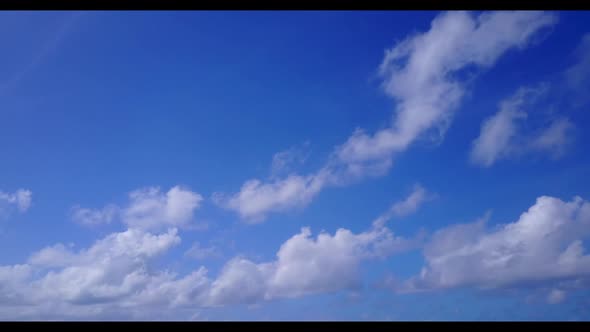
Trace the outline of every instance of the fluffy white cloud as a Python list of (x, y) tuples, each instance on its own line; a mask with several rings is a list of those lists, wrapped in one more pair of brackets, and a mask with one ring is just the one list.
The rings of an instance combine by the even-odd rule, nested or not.
[(62, 267), (67, 266), (73, 262), (78, 258), (74, 253), (70, 251), (66, 245), (59, 243), (58, 244), (44, 248), (37, 252), (31, 255), (29, 259), (29, 264), (36, 266), (40, 266), (52, 268), (55, 267)]
[(262, 221), (268, 213), (304, 206), (326, 185), (342, 185), (364, 177), (382, 175), (391, 167), (394, 154), (404, 150), (419, 137), (433, 129), (442, 137), (462, 99), (469, 79), (464, 77), (466, 71), (491, 67), (499, 57), (511, 49), (527, 47), (532, 36), (542, 28), (553, 25), (557, 20), (555, 14), (533, 11), (517, 12), (487, 12), (476, 17), (466, 12), (450, 12), (441, 14), (434, 19), (429, 31), (414, 35), (398, 43), (386, 53), (379, 70), (385, 92), (397, 102), (391, 125), (372, 134), (367, 134), (363, 129), (357, 129), (345, 143), (336, 147), (325, 166), (317, 173), (305, 176), (292, 175), (266, 183), (256, 179), (247, 181), (239, 192), (227, 199), (218, 199), (222, 206), (234, 210), (246, 219)]
[(423, 290), (464, 286), (474, 286), (482, 288), (492, 288), (513, 286), (521, 284), (550, 284), (590, 277), (590, 256), (584, 254), (582, 241), (587, 240), (590, 233), (590, 203), (577, 196), (569, 203), (553, 197), (541, 196), (516, 222), (498, 226), (490, 230), (485, 230), (486, 218), (474, 223), (449, 226), (435, 233), (424, 251), (426, 265), (418, 276), (414, 277), (402, 284), (394, 285), (401, 291)]
[[(357, 233), (341, 228), (333, 234), (322, 232), (314, 237), (308, 227), (281, 244), (274, 261), (256, 262), (243, 257), (236, 257), (225, 264), (217, 278), (210, 279), (204, 266), (182, 276), (156, 267), (157, 258), (179, 243), (180, 239), (174, 228), (158, 235), (136, 228), (109, 235), (86, 249), (74, 251), (71, 246), (60, 244), (45, 248), (33, 254), (25, 264), (0, 267), (0, 317), (23, 318), (47, 317), (80, 318), (96, 317), (141, 319), (168, 309), (178, 312), (212, 306), (252, 303), (280, 298), (291, 298), (313, 294), (356, 289), (361, 283), (361, 265), (366, 261), (384, 258), (421, 245), (421, 237), (408, 239), (395, 236), (391, 230), (381, 224), (375, 224), (366, 231)], [(419, 275), (395, 286), (398, 291), (414, 291), (466, 286), (490, 288), (540, 283), (551, 288), (546, 301), (556, 303), (566, 298), (567, 281), (590, 278), (590, 256), (584, 254), (582, 243), (590, 234), (590, 203), (578, 197), (569, 202), (543, 196), (515, 222), (487, 229), (486, 224), (489, 215), (474, 223), (450, 226), (435, 233), (424, 248), (425, 266)]]
[(63, 317), (64, 319), (98, 317), (114, 319), (118, 317), (144, 319), (150, 317), (140, 312), (151, 313), (156, 308), (176, 308), (204, 303), (207, 293), (209, 281), (206, 277), (206, 269), (202, 268), (181, 278), (170, 272), (154, 270), (153, 261), (181, 241), (175, 228), (160, 234), (152, 234), (139, 229), (129, 229), (123, 232), (111, 234), (95, 243), (88, 248), (75, 252), (60, 244), (45, 248), (33, 254), (25, 265), (0, 266), (0, 316), (11, 318)]
[(224, 266), (218, 278), (213, 282), (211, 287), (209, 303), (214, 306), (218, 306), (228, 304), (255, 303), (264, 300), (266, 292), (268, 288), (268, 280), (272, 274), (272, 267), (269, 263), (263, 264), (257, 264), (247, 259), (238, 257), (231, 260)]
[(57, 261), (52, 261), (46, 250), (34, 255), (30, 258), (30, 264), (37, 266), (46, 267), (61, 265), (61, 269), (54, 271), (50, 271), (42, 278), (33, 282), (33, 287), (42, 290), (35, 296), (42, 296), (51, 299), (60, 299), (67, 302), (80, 304), (110, 301), (133, 293), (151, 279), (145, 264), (149, 259), (166, 251), (171, 247), (179, 243), (180, 239), (174, 229), (160, 235), (154, 235), (135, 229), (130, 229), (124, 232), (112, 234), (97, 242), (91, 247), (78, 253), (69, 252), (62, 246), (57, 250), (66, 253)]
[(303, 228), (300, 233), (287, 240), (279, 249), (276, 260), (257, 264), (244, 258), (236, 258), (227, 264), (219, 277), (212, 285), (211, 300), (212, 304), (233, 301), (253, 303), (257, 301), (283, 297), (299, 297), (307, 294), (331, 292), (346, 289), (352, 290), (360, 286), (359, 266), (363, 260), (381, 258), (416, 247), (418, 240), (397, 237), (386, 227), (374, 227), (367, 231), (356, 234), (346, 229), (338, 229), (334, 235), (322, 232), (314, 239), (309, 228)]
[(387, 228), (379, 227), (361, 233), (355, 234), (346, 229), (339, 229), (332, 235), (325, 233), (321, 233), (313, 240), (310, 228), (303, 228), (300, 234), (294, 236), (283, 244), (277, 254), (277, 260), (275, 264), (275, 272), (270, 281), (270, 296), (299, 296), (303, 294), (332, 291), (343, 289), (350, 289), (358, 287), (360, 283), (359, 266), (362, 260), (386, 257), (398, 252), (407, 250), (416, 244), (412, 241), (396, 236)]
[[(396, 236), (385, 225), (373, 225), (366, 232), (354, 233), (346, 229), (338, 229), (333, 235), (323, 232), (313, 238), (309, 228), (305, 228), (282, 244), (273, 260), (266, 262), (255, 262), (243, 257), (235, 257), (225, 264), (216, 278), (209, 278), (207, 269), (202, 266), (184, 275), (180, 275), (160, 266), (159, 258), (181, 242), (174, 226), (163, 232), (158, 230), (161, 226), (181, 224), (191, 216), (193, 207), (198, 204), (199, 196), (175, 186), (166, 193), (161, 193), (156, 187), (131, 192), (129, 205), (123, 208), (110, 208), (119, 211), (117, 215), (130, 214), (139, 221), (130, 223), (127, 230), (110, 234), (83, 249), (75, 250), (73, 244), (66, 245), (58, 243), (33, 253), (24, 264), (0, 266), (0, 318), (19, 319), (143, 319), (164, 318), (166, 313), (177, 313), (171, 319), (194, 317), (199, 308), (253, 303), (280, 298), (300, 297), (309, 294), (356, 289), (361, 283), (360, 266), (363, 261), (384, 258), (401, 251), (417, 248), (422, 237), (407, 239)], [(220, 255), (217, 247), (201, 247), (197, 242), (184, 254), (200, 259)], [(83, 222), (95, 224), (104, 221), (104, 213), (94, 213), (78, 209), (74, 212)], [(154, 225), (153, 218), (166, 221)]]
[(0, 318), (27, 319), (43, 317), (47, 319), (86, 319), (99, 317), (103, 319), (151, 319), (162, 316), (163, 312), (176, 312), (207, 307), (260, 302), (277, 298), (302, 296), (308, 294), (357, 288), (360, 283), (359, 267), (362, 261), (381, 258), (416, 247), (418, 240), (397, 237), (387, 228), (374, 226), (370, 230), (357, 234), (341, 228), (333, 235), (323, 232), (313, 239), (310, 229), (305, 228), (285, 242), (277, 252), (277, 258), (269, 262), (256, 263), (243, 257), (236, 257), (227, 262), (216, 279), (207, 277), (207, 269), (201, 267), (183, 276), (158, 268), (156, 259), (181, 242), (175, 228), (159, 234), (135, 228), (109, 235), (85, 249), (75, 251), (69, 246), (58, 244), (43, 249), (31, 255), (25, 264), (0, 267)]
[(32, 191), (24, 189), (19, 189), (14, 193), (7, 193), (0, 191), (0, 201), (3, 201), (9, 204), (12, 204), (16, 206), (20, 212), (26, 212), (30, 208), (32, 200)]
[(573, 125), (567, 118), (558, 118), (553, 120), (548, 127), (540, 129), (530, 134), (524, 132), (521, 123), (525, 122), (528, 117), (526, 108), (534, 105), (547, 90), (547, 85), (543, 84), (533, 88), (527, 87), (518, 89), (514, 95), (500, 103), (500, 110), (482, 123), (480, 135), (474, 140), (470, 157), (472, 162), (481, 166), (488, 167), (501, 159), (532, 152), (542, 152), (554, 157), (560, 156), (571, 139)]
[(78, 206), (73, 207), (71, 215), (72, 219), (77, 222), (86, 225), (95, 225), (109, 223), (116, 219), (120, 219), (125, 224), (131, 228), (136, 228), (148, 230), (153, 230), (164, 229), (170, 227), (188, 227), (194, 216), (195, 211), (199, 208), (203, 199), (201, 195), (188, 189), (179, 186), (175, 186), (166, 192), (162, 192), (159, 187), (149, 187), (136, 190), (129, 193), (129, 201), (127, 205), (122, 207), (112, 204), (110, 204), (101, 209), (94, 209), (82, 208)]
[(394, 203), (387, 212), (378, 217), (373, 223), (374, 225), (381, 226), (385, 224), (389, 220), (394, 217), (401, 217), (406, 216), (413, 213), (417, 211), (420, 206), (428, 200), (434, 198), (434, 194), (428, 193), (425, 188), (418, 184), (416, 184), (408, 197), (401, 201)]
[(292, 208), (305, 206), (317, 195), (324, 185), (327, 179), (326, 173), (318, 172), (320, 173), (308, 176), (291, 175), (285, 178), (266, 183), (256, 179), (247, 181), (238, 193), (227, 197), (221, 194), (217, 194), (213, 196), (214, 201), (224, 207), (237, 211), (247, 222), (254, 223), (262, 222), (267, 213), (275, 211), (283, 211)]
[(26, 290), (28, 286), (25, 281), (31, 274), (31, 267), (25, 264), (19, 264), (21, 265), (5, 266), (0, 266), (0, 306), (6, 303), (12, 306), (16, 306), (26, 304), (30, 302), (29, 298), (22, 296), (22, 292)]
[(89, 248), (76, 253), (69, 250), (65, 245), (61, 244), (45, 248), (31, 256), (29, 263), (36, 266), (66, 266), (79, 263), (88, 264), (93, 264), (107, 256), (109, 261), (116, 257), (125, 257), (129, 258), (140, 257), (151, 257), (164, 252), (180, 242), (176, 229), (171, 229), (166, 233), (159, 235), (155, 235), (143, 231), (139, 229), (128, 229), (123, 232), (111, 234), (95, 243)]
[(134, 191), (129, 194), (130, 202), (128, 206), (122, 211), (122, 221), (130, 227), (149, 228), (167, 227), (174, 226), (182, 226), (186, 225), (192, 220), (194, 212), (200, 205), (202, 200), (202, 196), (187, 189), (176, 186), (164, 194), (156, 187), (146, 188)]

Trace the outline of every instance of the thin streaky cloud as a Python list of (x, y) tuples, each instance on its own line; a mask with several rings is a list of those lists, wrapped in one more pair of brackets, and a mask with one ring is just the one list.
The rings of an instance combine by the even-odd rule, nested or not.
[(476, 17), (466, 12), (449, 12), (438, 15), (432, 22), (429, 31), (408, 37), (387, 51), (379, 68), (384, 92), (396, 102), (390, 127), (370, 134), (361, 129), (356, 129), (346, 142), (336, 147), (326, 165), (317, 172), (304, 176), (293, 174), (265, 183), (257, 178), (246, 181), (238, 192), (230, 195), (218, 193), (213, 197), (220, 206), (236, 211), (245, 221), (257, 223), (264, 221), (269, 213), (286, 211), (307, 206), (326, 186), (342, 186), (369, 176), (382, 176), (390, 169), (394, 155), (403, 151), (424, 134), (434, 130), (442, 137), (450, 124), (455, 112), (460, 105), (467, 88), (462, 80), (457, 77), (456, 73), (469, 66), (482, 70), (492, 67), (497, 60), (510, 49), (524, 49), (534, 35), (542, 29), (556, 24), (557, 16), (551, 13), (532, 11), (528, 12), (488, 12)]
[(36, 68), (43, 64), (46, 58), (57, 51), (60, 45), (67, 36), (75, 27), (76, 23), (85, 13), (83, 12), (75, 12), (68, 15), (61, 24), (51, 38), (47, 39), (38, 52), (33, 55), (30, 62), (23, 68), (18, 71), (11, 77), (3, 83), (0, 83), (0, 96), (3, 96), (9, 93), (18, 87), (23, 80), (32, 73), (33, 73)]

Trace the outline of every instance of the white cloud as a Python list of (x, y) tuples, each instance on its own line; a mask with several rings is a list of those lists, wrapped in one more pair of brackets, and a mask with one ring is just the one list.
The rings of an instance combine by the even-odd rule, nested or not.
[(263, 221), (268, 213), (304, 206), (327, 185), (342, 185), (364, 177), (382, 175), (391, 167), (394, 154), (404, 150), (423, 134), (435, 129), (442, 138), (465, 92), (467, 79), (461, 77), (465, 70), (490, 68), (499, 57), (511, 49), (527, 47), (532, 36), (541, 29), (555, 24), (557, 20), (555, 14), (533, 11), (518, 12), (488, 12), (475, 17), (466, 12), (450, 12), (441, 14), (434, 19), (428, 32), (414, 35), (398, 43), (386, 53), (379, 70), (385, 92), (397, 102), (391, 125), (372, 134), (367, 134), (363, 129), (357, 129), (345, 143), (336, 147), (327, 164), (317, 173), (305, 176), (291, 174), (283, 179), (275, 179), (268, 184), (258, 180), (249, 180), (242, 186), (241, 191), (226, 199), (216, 199), (224, 207), (234, 210), (246, 219)]
[[(25, 264), (0, 267), (0, 317), (55, 317), (67, 312), (65, 318), (108, 317), (143, 319), (171, 309), (179, 313), (189, 309), (237, 304), (254, 304), (280, 298), (293, 298), (313, 294), (357, 289), (362, 283), (362, 262), (388, 257), (421, 246), (421, 236), (409, 239), (395, 236), (383, 223), (374, 223), (369, 230), (358, 233), (339, 228), (334, 234), (323, 232), (314, 237), (309, 228), (305, 228), (282, 244), (273, 260), (258, 262), (242, 257), (236, 257), (227, 262), (216, 278), (207, 277), (207, 269), (201, 267), (183, 276), (155, 267), (156, 258), (181, 242), (174, 228), (157, 235), (138, 228), (112, 234), (85, 249), (76, 251), (62, 244), (47, 247), (33, 254)], [(546, 299), (550, 304), (565, 300), (567, 281), (590, 278), (590, 257), (583, 253), (582, 243), (590, 234), (590, 203), (578, 197), (569, 202), (542, 195), (536, 203), (515, 222), (490, 228), (485, 227), (490, 214), (473, 223), (450, 226), (436, 232), (424, 248), (425, 266), (419, 275), (395, 286), (397, 291), (417, 291), (466, 286), (485, 288), (507, 287), (540, 283), (542, 287), (551, 287)], [(393, 205), (386, 214), (401, 215), (413, 212), (428, 195), (425, 189), (417, 185), (409, 196)], [(209, 255), (215, 253), (215, 248), (203, 248), (197, 244), (187, 254)]]
[(207, 269), (201, 266), (200, 268), (181, 278), (177, 278), (176, 274), (166, 272), (162, 272), (154, 278), (151, 278), (149, 283), (138, 292), (136, 297), (131, 298), (125, 305), (129, 306), (158, 305), (169, 308), (180, 308), (185, 307), (192, 308), (206, 305), (208, 294), (210, 287), (210, 281), (207, 277)]
[[(367, 231), (357, 234), (341, 228), (333, 235), (323, 232), (313, 239), (309, 228), (304, 228), (280, 247), (274, 261), (257, 263), (239, 256), (229, 260), (215, 279), (207, 278), (207, 269), (201, 267), (183, 276), (157, 267), (157, 259), (182, 241), (174, 228), (157, 235), (135, 228), (109, 235), (93, 244), (88, 248), (76, 251), (62, 244), (57, 244), (33, 253), (25, 264), (0, 267), (0, 317), (12, 319), (86, 319), (90, 318), (113, 319), (153, 319), (166, 313), (206, 307), (256, 303), (267, 300), (304, 296), (308, 294), (356, 289), (360, 284), (360, 264), (366, 260), (383, 258), (398, 252), (415, 248), (418, 240), (398, 237), (385, 227), (373, 227)], [(194, 311), (186, 314), (192, 316)]]
[(359, 269), (361, 262), (368, 259), (383, 258), (396, 253), (414, 248), (417, 244), (416, 240), (397, 237), (388, 229), (383, 227), (375, 227), (367, 231), (356, 234), (346, 229), (338, 229), (334, 235), (322, 232), (314, 239), (309, 228), (303, 228), (300, 233), (287, 240), (279, 249), (276, 260), (257, 264), (244, 258), (236, 258), (227, 264), (219, 277), (212, 285), (211, 303), (224, 303), (228, 301), (237, 301), (251, 303), (266, 299), (299, 297), (307, 294), (331, 292), (346, 289), (353, 290), (361, 284)]
[(439, 15), (434, 19), (428, 32), (410, 37), (400, 42), (393, 48), (387, 51), (379, 71), (384, 80), (383, 85), (386, 93), (397, 101), (395, 114), (391, 127), (381, 130), (371, 136), (358, 131), (343, 145), (338, 148), (338, 156), (345, 163), (371, 162), (389, 160), (395, 152), (404, 150), (423, 133), (433, 128), (437, 130), (441, 138), (450, 123), (454, 112), (458, 107), (466, 89), (464, 80), (459, 77), (463, 70), (491, 67), (499, 57), (511, 48), (522, 48), (526, 46), (533, 35), (542, 28), (552, 25), (556, 22), (556, 16), (548, 13), (530, 11), (528, 12), (488, 12), (474, 18), (467, 12), (450, 12)]
[(130, 227), (153, 228), (175, 226), (183, 226), (187, 224), (192, 220), (194, 212), (200, 205), (202, 200), (202, 196), (189, 190), (176, 186), (165, 193), (160, 192), (160, 189), (156, 187), (146, 188), (134, 191), (129, 194), (130, 202), (128, 206), (122, 211), (122, 221)]
[(63, 267), (67, 266), (76, 260), (77, 256), (67, 248), (64, 244), (58, 243), (58, 244), (44, 248), (41, 250), (33, 254), (29, 259), (29, 263), (35, 266), (54, 267)]
[(116, 217), (119, 212), (119, 208), (115, 205), (110, 204), (101, 209), (93, 209), (83, 208), (79, 206), (74, 206), (71, 211), (71, 216), (72, 220), (83, 225), (92, 226), (102, 224), (108, 224), (112, 222)]
[(521, 119), (526, 119), (527, 113), (522, 110), (525, 103), (529, 104), (547, 90), (544, 86), (537, 88), (521, 88), (511, 97), (505, 100), (500, 103), (500, 111), (487, 119), (482, 123), (481, 130), (479, 137), (474, 140), (471, 155), (471, 159), (474, 163), (486, 166), (490, 166), (498, 159), (505, 157), (514, 152), (513, 150), (516, 143), (514, 139), (518, 134), (517, 121)]
[(270, 294), (276, 296), (299, 296), (303, 294), (333, 291), (343, 289), (353, 289), (360, 285), (359, 265), (363, 259), (382, 258), (407, 249), (413, 245), (412, 241), (397, 237), (387, 228), (376, 228), (357, 234), (345, 229), (338, 229), (334, 235), (321, 233), (313, 240), (310, 228), (303, 228), (300, 234), (294, 236), (283, 244), (277, 254), (276, 269), (274, 274), (270, 280)]
[[(108, 291), (114, 284), (123, 282), (128, 272), (132, 272), (141, 266), (142, 260), (159, 254), (180, 241), (175, 230), (171, 230), (167, 233), (156, 236), (137, 230), (128, 230), (121, 233), (114, 233), (99, 241), (89, 248), (76, 253), (61, 244), (45, 248), (33, 254), (25, 266), (29, 271), (38, 268), (42, 271), (49, 269), (42, 278), (32, 281), (29, 287), (21, 289), (21, 291), (30, 291), (32, 294), (25, 294), (29, 300), (40, 300), (51, 297), (71, 302), (84, 302), (107, 295)], [(21, 279), (32, 277), (32, 272), (26, 275), (22, 274)], [(12, 267), (3, 266), (4, 269)]]
[(419, 275), (396, 287), (402, 291), (422, 290), (466, 286), (485, 288), (507, 287), (521, 284), (548, 283), (558, 283), (569, 280), (582, 279), (590, 277), (590, 256), (585, 255), (582, 243), (590, 234), (590, 203), (577, 196), (568, 203), (552, 197), (542, 196), (515, 222), (498, 226), (490, 230), (485, 230), (486, 218), (471, 224), (453, 225), (436, 232), (424, 250), (426, 265)]
[(117, 257), (135, 258), (136, 257), (151, 257), (164, 252), (168, 249), (181, 242), (176, 229), (169, 229), (167, 232), (160, 235), (154, 235), (139, 229), (128, 229), (125, 231), (111, 234), (95, 243), (89, 248), (76, 253), (69, 250), (65, 245), (61, 244), (45, 248), (31, 256), (29, 263), (36, 266), (67, 266), (73, 264), (93, 264), (107, 256), (110, 259)]
[(110, 234), (86, 249), (75, 252), (60, 244), (45, 248), (33, 254), (25, 265), (0, 266), (0, 315), (6, 318), (28, 319), (42, 317), (62, 317), (66, 319), (97, 317), (116, 318), (120, 317), (141, 319), (150, 318), (149, 314), (159, 310), (160, 316), (163, 308), (180, 308), (204, 303), (208, 288), (209, 281), (206, 277), (207, 269), (201, 268), (181, 278), (167, 271), (157, 271), (152, 265), (155, 259), (180, 242), (176, 229), (170, 229), (164, 233), (156, 235), (137, 229), (129, 229), (123, 232)]
[(19, 189), (14, 193), (7, 193), (0, 191), (0, 201), (3, 201), (9, 204), (13, 204), (18, 208), (19, 212), (26, 212), (30, 208), (32, 200), (32, 191), (24, 189)]
[(0, 306), (5, 303), (7, 303), (12, 306), (16, 306), (26, 304), (31, 301), (27, 298), (22, 296), (21, 294), (28, 286), (25, 281), (31, 274), (31, 267), (25, 264), (19, 264), (21, 265), (5, 266), (0, 266)]
[(387, 212), (378, 217), (373, 223), (375, 225), (383, 225), (389, 220), (394, 217), (402, 217), (416, 212), (421, 205), (435, 196), (427, 192), (425, 188), (418, 184), (416, 184), (408, 197), (401, 201), (394, 203)]
[[(200, 268), (182, 277), (168, 271), (156, 269), (156, 258), (181, 242), (175, 226), (186, 226), (192, 219), (194, 210), (199, 207), (202, 196), (177, 186), (164, 193), (157, 188), (146, 188), (134, 191), (129, 194), (130, 203), (122, 208), (110, 204), (100, 210), (73, 208), (72, 217), (79, 222), (86, 224), (108, 223), (116, 217), (129, 226), (126, 231), (110, 234), (86, 249), (75, 251), (71, 247), (59, 243), (33, 253), (25, 264), (12, 266), (0, 266), (0, 317), (31, 319), (42, 317), (71, 319), (90, 317), (100, 317), (109, 319), (126, 318), (144, 319), (164, 308), (175, 308), (180, 312), (182, 308), (206, 304), (210, 281), (206, 276), (208, 270)], [(151, 234), (148, 230), (157, 231), (168, 226), (168, 231), (160, 234)]]
[[(315, 238), (308, 227), (285, 241), (277, 251), (276, 258), (265, 262), (256, 262), (241, 256), (232, 258), (224, 265), (216, 278), (209, 278), (207, 269), (201, 266), (184, 275), (179, 275), (160, 265), (159, 258), (181, 242), (176, 228), (168, 228), (166, 232), (153, 233), (158, 227), (150, 229), (143, 227), (130, 227), (126, 231), (113, 233), (95, 242), (87, 248), (74, 251), (74, 244), (65, 245), (61, 242), (32, 253), (24, 264), (0, 266), (0, 318), (19, 319), (161, 319), (167, 315), (172, 319), (193, 317), (196, 309), (239, 304), (254, 304), (280, 298), (292, 298), (313, 294), (357, 289), (362, 283), (361, 264), (366, 261), (383, 259), (397, 253), (417, 248), (422, 242), (422, 233), (414, 238), (396, 237), (388, 227), (373, 224), (367, 231), (357, 233), (341, 228), (332, 234), (322, 231)], [(136, 204), (149, 206), (138, 210), (153, 214), (154, 205), (158, 211), (170, 205), (177, 215), (178, 204), (161, 202), (176, 198), (174, 187), (165, 195), (155, 188), (136, 191), (131, 194), (131, 207)], [(202, 247), (197, 241), (184, 255), (202, 259), (221, 256), (217, 247)], [(183, 202), (192, 199), (179, 199)]]
[(539, 129), (532, 133), (526, 133), (523, 124), (529, 116), (526, 109), (537, 103), (540, 97), (547, 93), (548, 87), (545, 83), (534, 87), (520, 87), (515, 94), (500, 103), (500, 110), (494, 115), (483, 121), (480, 134), (473, 142), (470, 158), (473, 163), (485, 167), (489, 167), (499, 160), (534, 152), (540, 152), (548, 154), (553, 157), (558, 157), (563, 154), (567, 145), (571, 140), (573, 125), (567, 118), (558, 118), (553, 120), (548, 127)]
[[(30, 264), (45, 267), (61, 264), (63, 269), (55, 271), (50, 271), (42, 278), (33, 282), (33, 287), (42, 290), (36, 295), (53, 299), (58, 299), (71, 303), (78, 304), (108, 302), (135, 292), (149, 281), (149, 277), (145, 264), (149, 259), (166, 251), (171, 247), (179, 243), (180, 239), (174, 229), (160, 235), (154, 235), (135, 229), (130, 229), (124, 232), (112, 234), (101, 240), (88, 249), (78, 253), (66, 252), (68, 259), (61, 258), (59, 262), (49, 261), (43, 251), (32, 256)], [(62, 246), (60, 250), (64, 250)]]
[(71, 216), (74, 221), (86, 225), (108, 224), (114, 220), (118, 219), (131, 228), (135, 228), (155, 230), (171, 227), (177, 227), (190, 228), (193, 220), (195, 211), (199, 208), (203, 199), (201, 195), (188, 189), (179, 186), (175, 186), (166, 192), (162, 192), (159, 187), (151, 187), (143, 188), (133, 191), (128, 195), (129, 201), (127, 205), (122, 207), (112, 204), (110, 204), (101, 209), (96, 209), (82, 208), (79, 206), (73, 206)]
[(284, 211), (291, 208), (302, 207), (306, 205), (317, 195), (324, 185), (327, 178), (322, 172), (314, 175), (307, 176), (291, 175), (283, 179), (275, 180), (269, 183), (264, 183), (257, 179), (246, 181), (239, 192), (229, 197), (219, 194), (214, 195), (213, 198), (219, 205), (237, 211), (247, 222), (254, 223), (262, 222), (266, 216), (267, 213), (275, 211)]
[(234, 258), (227, 263), (222, 270), (219, 277), (212, 283), (209, 300), (211, 305), (216, 306), (229, 304), (252, 303), (259, 302), (264, 299), (268, 283), (268, 278), (272, 275), (271, 266), (268, 264), (257, 264), (249, 260), (242, 258)]

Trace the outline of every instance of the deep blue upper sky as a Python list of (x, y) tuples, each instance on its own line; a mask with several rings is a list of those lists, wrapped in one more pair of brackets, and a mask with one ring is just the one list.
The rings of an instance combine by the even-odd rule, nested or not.
[[(0, 177), (0, 318), (201, 319), (467, 319), (532, 319), (589, 320), (590, 257), (579, 251), (590, 237), (589, 137), (590, 17), (586, 12), (518, 13), (355, 12), (186, 12), (0, 12)], [(439, 95), (437, 89), (455, 83), (461, 95), (455, 98), (452, 89)], [(394, 49), (402, 55), (388, 63), (386, 50)], [(378, 165), (378, 171), (353, 171), (353, 167)], [(387, 214), (385, 226), (371, 226), (374, 219)], [(208, 271), (198, 278), (193, 275), (203, 265)], [(476, 222), (490, 211), (482, 229)], [(366, 140), (352, 133), (362, 127)], [(454, 231), (453, 224), (472, 224)], [(307, 238), (301, 227), (311, 227)]]

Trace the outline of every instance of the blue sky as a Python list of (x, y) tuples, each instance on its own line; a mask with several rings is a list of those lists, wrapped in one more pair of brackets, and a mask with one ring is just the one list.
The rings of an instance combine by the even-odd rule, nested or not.
[(0, 319), (357, 320), (589, 320), (590, 258), (586, 252), (590, 237), (589, 155), (585, 153), (589, 135), (590, 38), (587, 12), (163, 12), (1, 12), (0, 40), (5, 50), (0, 56), (0, 244)]

